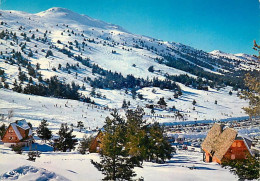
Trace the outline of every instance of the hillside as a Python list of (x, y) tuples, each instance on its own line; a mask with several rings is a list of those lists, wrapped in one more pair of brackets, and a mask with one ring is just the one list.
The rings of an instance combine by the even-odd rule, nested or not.
[[(97, 20), (84, 15), (80, 15), (67, 9), (59, 8), (52, 8), (46, 11), (35, 14), (15, 11), (1, 11), (0, 58), (1, 75), (5, 82), (2, 86), (23, 93), (83, 100), (89, 102), (94, 102), (99, 105), (111, 108), (120, 108), (124, 99), (133, 107), (137, 105), (156, 104), (160, 97), (165, 97), (169, 109), (174, 106), (176, 111), (183, 111), (186, 120), (219, 119), (233, 116), (237, 117), (246, 115), (239, 109), (247, 104), (246, 102), (236, 97), (236, 90), (231, 96), (227, 93), (232, 89), (243, 88), (242, 75), (249, 69), (258, 70), (259, 65), (252, 56), (222, 56), (222, 54), (207, 53), (179, 43), (167, 42), (139, 35), (135, 35), (126, 31), (122, 27)], [(168, 115), (168, 111), (156, 109), (155, 113)], [(191, 102), (195, 99), (198, 104), (194, 107)], [(58, 91), (66, 88), (66, 92)]]
[[(179, 135), (184, 136), (187, 149), (176, 143), (171, 142), (170, 148), (174, 148), (178, 151), (173, 154), (171, 159), (162, 164), (144, 161), (143, 168), (135, 168), (138, 178), (142, 177), (146, 180), (166, 180), (206, 180), (210, 177), (214, 180), (238, 180), (236, 176), (215, 163), (204, 163), (200, 145), (213, 123), (220, 121), (246, 135), (255, 139), (259, 137), (259, 120), (251, 123), (242, 108), (248, 106), (248, 101), (239, 98), (240, 91), (246, 88), (243, 81), (245, 73), (259, 75), (260, 65), (253, 56), (241, 53), (237, 54), (229, 54), (219, 50), (215, 50), (209, 53), (180, 43), (165, 41), (131, 33), (120, 26), (105, 22), (62, 8), (55, 7), (35, 14), (10, 10), (0, 10), (0, 127), (16, 120), (24, 119), (32, 125), (35, 142), (32, 149), (42, 151), (41, 156), (33, 162), (27, 160), (28, 147), (24, 147), (24, 152), (20, 155), (16, 154), (0, 142), (0, 180), (87, 180), (99, 180), (104, 176), (91, 163), (90, 159), (99, 160), (97, 153), (82, 155), (76, 149), (70, 152), (55, 152), (52, 145), (58, 136), (58, 132), (62, 123), (68, 123), (76, 138), (81, 141), (85, 135), (96, 135), (98, 130), (104, 126), (105, 119), (114, 109), (118, 109), (119, 115), (124, 116), (127, 108), (134, 109), (139, 106), (144, 109), (143, 119), (149, 123), (159, 122), (164, 125), (167, 140), (177, 139)], [(53, 134), (51, 143), (43, 143), (35, 132), (42, 119), (46, 119)], [(83, 125), (81, 130), (77, 125), (80, 121)]]

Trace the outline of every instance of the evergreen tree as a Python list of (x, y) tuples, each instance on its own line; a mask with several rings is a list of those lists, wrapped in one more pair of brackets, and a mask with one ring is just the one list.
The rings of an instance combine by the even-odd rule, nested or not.
[(77, 136), (73, 135), (72, 136), (73, 129), (69, 129), (67, 123), (62, 123), (60, 129), (58, 133), (59, 137), (56, 141), (55, 139), (54, 148), (56, 150), (57, 150), (65, 152), (68, 150), (70, 151), (74, 149), (77, 143), (77, 139), (74, 138)]
[(164, 97), (162, 97), (162, 99), (161, 97), (157, 103), (160, 105), (164, 105), (167, 106), (167, 104), (164, 99)]
[(88, 150), (92, 141), (93, 141), (94, 137), (90, 136), (88, 137), (85, 135), (84, 135), (82, 140), (80, 142), (78, 147), (78, 151), (82, 154), (85, 154)]
[(127, 127), (126, 134), (126, 141), (127, 139), (126, 146), (126, 150), (128, 150), (129, 156), (130, 154), (132, 158), (131, 158), (133, 162), (140, 166), (140, 162), (142, 162), (147, 156), (147, 129), (147, 125), (145, 120), (143, 120), (144, 110), (139, 107), (138, 106), (136, 110), (127, 110), (126, 115), (127, 120), (126, 123), (126, 129)]
[(33, 57), (33, 52), (31, 50), (28, 54), (28, 57)]
[(6, 82), (4, 82), (4, 88), (9, 89), (9, 84)]
[(148, 153), (147, 158), (150, 161), (154, 161), (157, 163), (163, 163), (167, 160), (165, 159), (170, 159), (172, 156), (173, 149), (168, 141), (166, 136), (164, 134), (164, 128), (157, 122), (156, 122), (149, 127), (149, 144), (147, 152)]
[(0, 138), (1, 140), (3, 136), (7, 128), (6, 128), (5, 124), (2, 124), (0, 127)]
[(135, 89), (133, 89), (131, 90), (132, 96), (133, 97), (131, 98), (136, 99), (136, 94), (137, 94)]
[(39, 138), (45, 141), (46, 143), (46, 140), (50, 140), (52, 136), (52, 132), (49, 130), (47, 126), (48, 126), (47, 120), (44, 120), (44, 118), (41, 122), (41, 123), (37, 129), (36, 131)]
[(53, 54), (51, 50), (48, 50), (46, 53), (46, 57), (45, 55), (46, 58), (50, 56), (53, 56)]
[(230, 172), (234, 173), (234, 174), (238, 175), (240, 181), (241, 180), (250, 180), (259, 179), (259, 177), (260, 163), (258, 159), (251, 156), (252, 155), (247, 155), (247, 158), (242, 160), (224, 160), (222, 163), (222, 167), (229, 168)]
[(125, 121), (120, 117), (116, 111), (111, 114), (113, 118), (111, 119), (107, 116), (104, 127), (104, 133), (102, 142), (101, 147), (101, 160), (99, 163), (92, 160), (92, 164), (105, 175), (104, 180), (131, 180), (132, 177), (136, 175), (133, 170), (135, 166), (139, 166), (130, 158), (132, 158), (129, 154), (127, 149), (125, 149), (126, 141), (126, 130)]
[(154, 66), (150, 66), (148, 69), (149, 72), (154, 72)]
[(128, 106), (125, 99), (124, 99), (122, 104), (122, 108), (128, 108)]
[[(245, 78), (245, 85), (249, 88), (246, 90), (242, 91), (241, 99), (242, 98), (248, 100), (249, 100), (249, 106), (243, 108), (249, 116), (251, 120), (252, 116), (259, 116), (260, 114), (260, 77), (256, 75), (251, 75), (248, 73)], [(258, 58), (258, 62), (260, 62), (260, 50), (260, 46), (254, 40), (254, 48), (259, 54), (258, 56), (255, 56)]]
[(96, 91), (94, 87), (93, 87), (90, 93), (90, 94), (93, 98), (96, 94), (96, 92), (94, 91)]
[(80, 133), (81, 131), (84, 127), (84, 125), (82, 121), (78, 121), (77, 124), (77, 128), (81, 129), (80, 130)]
[(36, 69), (39, 70), (40, 68), (40, 64), (38, 62), (36, 65)]
[(195, 99), (194, 99), (192, 103), (192, 105), (196, 105), (196, 103), (197, 103)]
[(151, 114), (154, 114), (155, 113), (154, 108), (155, 107), (152, 107), (151, 112)]

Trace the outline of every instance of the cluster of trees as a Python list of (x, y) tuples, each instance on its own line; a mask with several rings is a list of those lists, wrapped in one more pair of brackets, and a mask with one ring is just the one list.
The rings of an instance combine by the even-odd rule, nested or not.
[[(62, 123), (58, 133), (59, 138), (55, 139), (54, 138), (53, 148), (54, 146), (54, 151), (62, 151), (64, 152), (73, 150), (77, 144), (78, 140), (75, 137), (77, 136), (73, 135), (73, 129), (69, 128), (67, 124), (68, 123)], [(52, 137), (52, 133), (48, 127), (47, 128), (48, 124), (47, 121), (43, 119), (40, 124), (36, 131), (37, 134), (39, 138), (43, 140), (44, 142), (49, 141)]]
[(173, 149), (165, 136), (163, 127), (158, 123), (151, 124), (147, 124), (143, 119), (144, 112), (142, 108), (138, 108), (135, 110), (127, 110), (126, 115), (126, 120), (123, 118), (115, 111), (111, 114), (113, 118), (107, 117), (105, 122), (100, 154), (101, 158), (100, 162), (91, 161), (97, 169), (101, 171), (105, 176), (104, 180), (130, 180), (135, 174), (133, 170), (135, 166), (140, 168), (144, 160), (149, 161), (153, 161), (159, 163), (164, 163), (168, 159), (172, 158)]
[(13, 91), (21, 92), (27, 94), (31, 94), (43, 96), (52, 96), (62, 98), (66, 98), (70, 99), (79, 100), (82, 98), (78, 92), (78, 91), (80, 87), (73, 82), (70, 84), (66, 84), (58, 80), (57, 76), (54, 76), (49, 79), (45, 79), (42, 83), (36, 84), (28, 84), (22, 89), (21, 85), (19, 85), (16, 83), (14, 83)]
[(228, 168), (230, 171), (238, 176), (240, 180), (250, 180), (259, 179), (259, 176), (260, 164), (259, 160), (255, 158), (250, 155), (248, 155), (246, 159), (240, 160), (227, 160), (223, 161), (222, 166), (223, 167)]
[(177, 82), (179, 82), (187, 86), (190, 86), (199, 90), (204, 90), (206, 89), (207, 91), (207, 86), (209, 86), (213, 88), (215, 85), (216, 84), (212, 81), (204, 80), (203, 79), (198, 77), (199, 78), (194, 78), (189, 76), (186, 74), (181, 74), (179, 75), (166, 75), (166, 77), (170, 80)]
[(100, 88), (104, 89), (105, 88), (114, 89), (133, 88), (154, 87), (158, 87), (162, 89), (178, 90), (180, 91), (181, 90), (179, 86), (174, 82), (170, 80), (160, 80), (157, 78), (153, 78), (152, 80), (140, 78), (136, 78), (132, 75), (128, 75), (125, 77), (120, 73), (105, 70), (101, 68), (97, 65), (93, 65), (92, 68), (92, 73), (96, 73), (100, 75), (102, 75), (102, 77), (96, 78), (95, 79), (90, 81), (91, 86), (96, 88)]
[[(231, 86), (235, 88), (240, 88), (244, 89), (245, 87), (243, 79), (244, 72), (241, 72), (237, 71), (236, 74), (234, 73), (229, 74), (227, 73), (224, 75), (215, 74), (204, 70), (201, 68), (195, 65), (188, 62), (181, 58), (176, 58), (172, 56), (164, 56), (164, 59), (158, 59), (158, 58), (155, 60), (159, 63), (163, 63), (168, 66), (176, 68), (190, 73), (199, 77), (200, 78), (204, 78), (213, 82), (215, 84), (213, 85), (208, 81), (204, 83), (209, 86), (213, 87), (220, 86)], [(242, 77), (240, 78), (236, 77), (238, 76)], [(180, 82), (184, 84), (186, 83), (184, 82)]]

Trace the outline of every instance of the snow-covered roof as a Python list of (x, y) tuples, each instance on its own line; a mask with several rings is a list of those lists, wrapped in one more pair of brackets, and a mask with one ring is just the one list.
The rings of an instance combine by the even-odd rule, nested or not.
[(27, 122), (23, 119), (24, 120), (19, 120), (16, 122), (17, 126), (18, 126), (23, 129), (25, 130), (30, 129), (30, 127)]
[(23, 139), (23, 138), (20, 133), (17, 127), (17, 124), (15, 123), (11, 123), (11, 125), (17, 136), (19, 140)]
[(240, 137), (246, 139), (250, 141), (253, 141), (252, 138), (249, 137), (243, 134), (239, 133), (238, 133), (237, 137)]
[(33, 134), (31, 129), (29, 129), (29, 131), (28, 136), (32, 136), (32, 134)]

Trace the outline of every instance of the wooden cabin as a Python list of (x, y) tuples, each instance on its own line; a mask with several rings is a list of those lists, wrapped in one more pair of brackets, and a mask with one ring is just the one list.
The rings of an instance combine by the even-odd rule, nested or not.
[(4, 146), (9, 147), (14, 146), (18, 144), (22, 146), (29, 146), (29, 145), (33, 140), (32, 130), (31, 129), (27, 122), (24, 120), (20, 120), (10, 124), (6, 130), (6, 131), (3, 136), (2, 141), (4, 144)]
[(232, 128), (226, 128), (222, 125), (216, 123), (213, 126), (209, 131), (206, 137), (201, 146), (203, 151), (204, 151), (204, 155), (203, 158), (205, 162), (216, 162), (220, 164), (225, 159), (231, 160), (238, 159), (245, 159), (248, 154), (252, 155), (251, 151), (250, 150), (252, 144), (252, 140), (250, 138), (238, 134), (237, 131)]
[(100, 148), (103, 136), (103, 132), (100, 130), (93, 141), (91, 143), (89, 148), (89, 152), (92, 153), (98, 153), (100, 150)]

